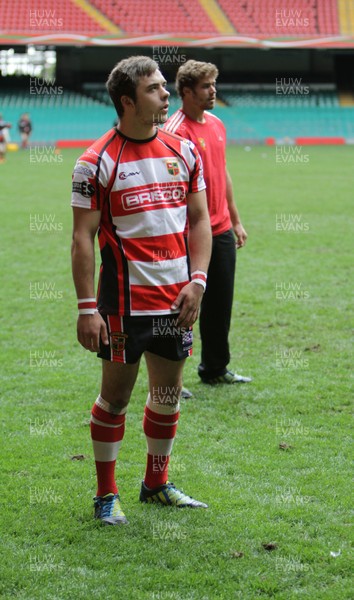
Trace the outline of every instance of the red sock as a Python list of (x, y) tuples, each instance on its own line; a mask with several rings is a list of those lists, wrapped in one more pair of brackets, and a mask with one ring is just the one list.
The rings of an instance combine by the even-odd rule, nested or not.
[(151, 489), (166, 483), (168, 476), (168, 465), (173, 443), (176, 433), (179, 414), (179, 411), (172, 414), (160, 414), (155, 411), (159, 409), (159, 405), (154, 405), (154, 412), (149, 406), (145, 406), (143, 425), (144, 432), (146, 436), (148, 449), (146, 472), (144, 480), (145, 485)]
[(115, 481), (115, 468), (117, 455), (123, 439), (125, 427), (125, 416), (126, 408), (123, 413), (118, 409), (119, 414), (114, 412), (114, 407), (104, 400), (99, 395), (92, 409), (90, 426), (96, 466), (97, 482), (98, 483), (97, 496), (103, 496), (109, 493), (118, 493), (118, 489)]

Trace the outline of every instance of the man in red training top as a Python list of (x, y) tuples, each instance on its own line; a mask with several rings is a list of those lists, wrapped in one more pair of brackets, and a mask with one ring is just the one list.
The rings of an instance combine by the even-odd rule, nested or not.
[[(166, 89), (166, 82), (154, 61), (143, 55), (121, 60), (112, 71), (107, 82), (107, 87), (118, 114), (119, 124), (100, 138), (79, 158), (74, 169), (72, 202), (74, 217), (72, 252), (72, 266), (79, 311), (77, 326), (78, 340), (85, 349), (97, 353), (102, 360), (102, 385), (91, 414), (91, 434), (96, 465), (98, 487), (94, 503), (96, 517), (106, 524), (115, 525), (127, 523), (120, 501), (115, 478), (115, 464), (124, 433), (126, 411), (138, 373), (141, 356), (145, 356), (149, 381), (149, 392), (144, 413), (143, 427), (147, 442), (147, 466), (140, 493), (140, 502), (159, 503), (178, 507), (207, 508), (206, 504), (193, 499), (168, 482), (168, 464), (177, 427), (183, 366), (192, 349), (192, 325), (196, 321), (205, 286), (211, 248), (211, 232), (200, 157), (193, 144), (156, 127), (167, 120), (169, 93)], [(97, 232), (102, 261), (96, 301), (94, 286), (95, 255), (94, 240)], [(188, 215), (189, 227), (190, 275), (184, 233)]]
[(201, 361), (197, 371), (202, 381), (209, 384), (222, 383), (229, 384), (250, 382), (251, 378), (236, 374), (227, 369), (230, 358), (228, 337), (231, 319), (236, 261), (236, 249), (245, 246), (247, 234), (241, 222), (239, 214), (233, 198), (232, 180), (226, 166), (226, 131), (222, 121), (207, 111), (214, 108), (216, 99), (216, 81), (219, 71), (214, 64), (190, 60), (179, 68), (176, 78), (177, 91), (182, 100), (182, 107), (167, 120), (163, 130), (174, 133), (192, 141), (196, 146), (202, 158), (204, 175), (213, 238), (211, 259), (208, 272), (208, 282), (202, 302), (199, 321), (202, 346)]

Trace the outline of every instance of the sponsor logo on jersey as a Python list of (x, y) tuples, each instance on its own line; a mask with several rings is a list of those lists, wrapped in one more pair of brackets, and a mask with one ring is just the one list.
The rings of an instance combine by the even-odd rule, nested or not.
[(147, 189), (139, 190), (139, 192), (133, 193), (130, 192), (122, 194), (122, 201), (123, 209), (127, 211), (140, 207), (144, 207), (153, 205), (156, 206), (168, 203), (181, 201), (185, 196), (185, 192), (182, 186), (163, 189)]
[(167, 160), (166, 162), (166, 166), (169, 174), (175, 176), (177, 176), (180, 172), (179, 166), (177, 160)]
[(127, 334), (120, 332), (111, 332), (110, 334), (111, 340), (111, 344), (114, 357), (115, 356), (120, 356), (123, 352), (125, 349), (125, 345), (127, 337), (128, 339), (128, 334)]
[(140, 174), (140, 171), (136, 171), (138, 172), (130, 172), (128, 173), (124, 172), (120, 172), (119, 175), (119, 179), (121, 180), (125, 180), (129, 177), (131, 176)]
[(72, 189), (73, 193), (78, 193), (85, 197), (85, 198), (89, 198), (93, 196), (95, 192), (95, 190), (94, 186), (90, 183), (86, 181), (82, 182), (76, 182), (74, 181), (72, 185)]

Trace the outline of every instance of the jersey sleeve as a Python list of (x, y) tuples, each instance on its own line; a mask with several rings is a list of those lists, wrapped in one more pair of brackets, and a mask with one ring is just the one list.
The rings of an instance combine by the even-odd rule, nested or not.
[(92, 210), (100, 210), (102, 205), (105, 194), (106, 183), (104, 173), (101, 162), (101, 157), (96, 161), (94, 156), (86, 152), (77, 160), (72, 177), (72, 195), (71, 206), (76, 207), (84, 208)]
[(195, 193), (206, 189), (206, 185), (204, 180), (203, 171), (203, 165), (201, 157), (196, 147), (193, 142), (185, 138), (184, 137), (183, 144), (184, 149), (183, 153), (188, 162), (189, 158), (190, 172), (189, 193)]

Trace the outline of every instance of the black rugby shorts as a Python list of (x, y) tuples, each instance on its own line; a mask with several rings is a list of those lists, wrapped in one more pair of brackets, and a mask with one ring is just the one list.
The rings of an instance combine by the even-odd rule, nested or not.
[(135, 364), (146, 350), (169, 360), (178, 361), (192, 355), (193, 334), (191, 328), (180, 327), (177, 323), (177, 314), (172, 315), (136, 316), (101, 315), (107, 326), (109, 341), (109, 345), (104, 345), (101, 339), (98, 357), (110, 361), (128, 364)]

